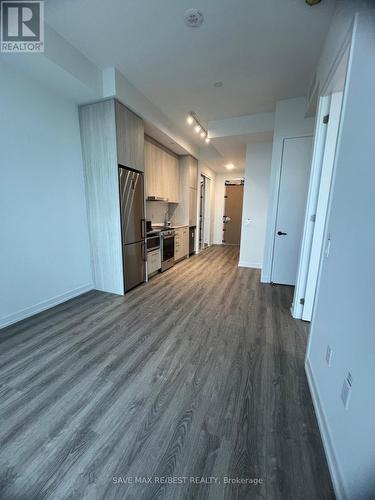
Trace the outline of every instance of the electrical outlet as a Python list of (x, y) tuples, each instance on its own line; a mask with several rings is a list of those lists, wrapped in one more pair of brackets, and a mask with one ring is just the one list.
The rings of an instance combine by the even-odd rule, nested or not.
[(326, 362), (329, 368), (330, 366), (331, 368), (332, 356), (333, 352), (332, 349), (328, 344), (327, 346), (326, 355), (325, 360), (326, 358)]
[(345, 409), (347, 409), (349, 404), (351, 394), (352, 386), (352, 376), (350, 372), (349, 371), (347, 377), (344, 381), (341, 392), (341, 398)]

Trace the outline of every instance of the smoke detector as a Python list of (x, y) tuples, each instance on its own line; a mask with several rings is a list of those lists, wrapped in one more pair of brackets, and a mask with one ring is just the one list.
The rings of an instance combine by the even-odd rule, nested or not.
[(184, 14), (184, 21), (187, 26), (192, 28), (196, 28), (201, 26), (203, 22), (204, 18), (203, 13), (197, 9), (196, 8), (192, 8), (187, 10), (186, 10)]

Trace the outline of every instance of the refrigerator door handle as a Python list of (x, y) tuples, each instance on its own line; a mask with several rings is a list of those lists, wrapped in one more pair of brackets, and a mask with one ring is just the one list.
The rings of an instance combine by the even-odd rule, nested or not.
[(140, 220), (141, 228), (141, 238), (143, 239), (145, 238), (146, 230), (146, 220), (145, 218), (141, 218)]
[(142, 251), (143, 261), (146, 262), (147, 262), (146, 247), (145, 241), (143, 241), (142, 244)]

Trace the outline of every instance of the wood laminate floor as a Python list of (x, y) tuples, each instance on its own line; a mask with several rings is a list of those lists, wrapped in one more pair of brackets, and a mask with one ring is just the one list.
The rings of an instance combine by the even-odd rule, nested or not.
[[(323, 499), (334, 498), (320, 437), (304, 371), (306, 333), (303, 323), (292, 319), (289, 311), (292, 295), (292, 288), (259, 284), (259, 271), (237, 267), (238, 251), (237, 247), (211, 247), (200, 255), (183, 262), (123, 297), (94, 291), (0, 331), (0, 499), (7, 499), (192, 499)], [(237, 484), (238, 479), (249, 484)]]

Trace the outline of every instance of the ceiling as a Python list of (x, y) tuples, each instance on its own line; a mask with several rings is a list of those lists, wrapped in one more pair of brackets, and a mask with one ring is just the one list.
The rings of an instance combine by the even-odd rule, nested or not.
[[(274, 110), (276, 102), (281, 99), (306, 95), (334, 9), (335, 0), (324, 0), (315, 7), (310, 7), (302, 0), (199, 0), (192, 3), (188, 0), (164, 0), (159, 2), (150, 0), (46, 0), (45, 5), (45, 19), (51, 26), (101, 68), (115, 66), (147, 97), (176, 124), (184, 124), (188, 111), (195, 111), (204, 125), (210, 120)], [(205, 19), (202, 27), (193, 29), (184, 25), (183, 12), (190, 7), (197, 7), (203, 12)], [(202, 145), (201, 141), (186, 124), (186, 138), (195, 144)], [(218, 80), (224, 83), (219, 89), (212, 85)], [(223, 147), (233, 151), (233, 143)], [(220, 147), (219, 141), (215, 141), (215, 147)]]

